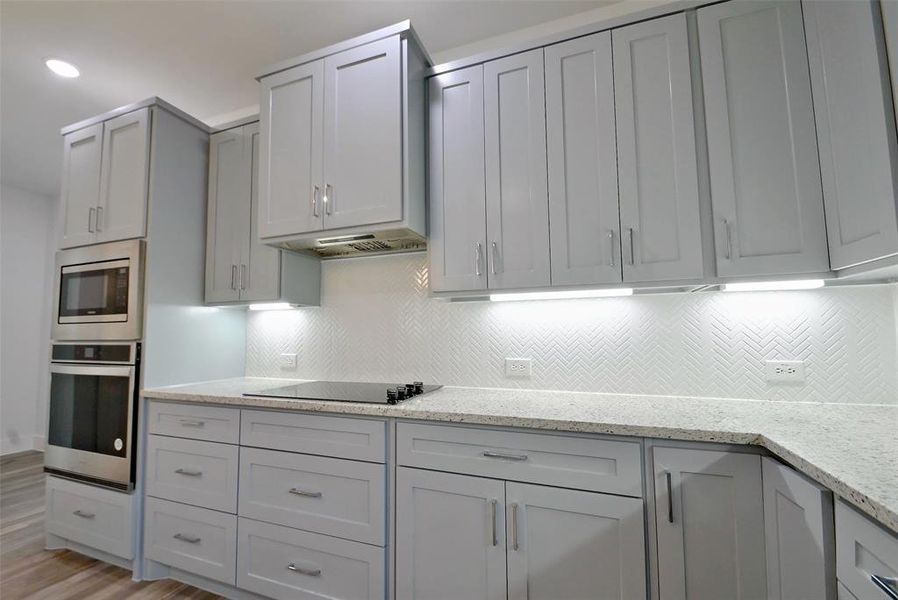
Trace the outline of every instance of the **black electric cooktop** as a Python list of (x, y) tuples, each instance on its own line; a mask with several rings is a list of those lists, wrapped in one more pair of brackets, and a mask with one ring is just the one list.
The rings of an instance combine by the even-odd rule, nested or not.
[(257, 392), (243, 394), (243, 396), (333, 401), (342, 402), (356, 402), (382, 404), (392, 404), (439, 389), (442, 385), (424, 385), (421, 381), (408, 384), (400, 384), (353, 382), (312, 381), (285, 386)]

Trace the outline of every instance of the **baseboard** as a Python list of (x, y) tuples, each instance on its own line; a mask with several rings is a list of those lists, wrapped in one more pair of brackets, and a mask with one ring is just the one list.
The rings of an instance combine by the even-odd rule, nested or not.
[(45, 451), (47, 441), (45, 436), (41, 435), (34, 435), (32, 439), (33, 449), (41, 452)]
[(16, 436), (15, 438), (9, 437), (0, 438), (0, 455), (4, 456), (23, 452), (33, 450), (33, 440), (31, 436), (27, 437)]

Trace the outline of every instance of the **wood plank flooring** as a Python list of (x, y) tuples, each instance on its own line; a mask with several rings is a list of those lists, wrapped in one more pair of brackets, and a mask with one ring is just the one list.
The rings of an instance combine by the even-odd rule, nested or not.
[(0, 599), (5, 600), (148, 600), (171, 599), (214, 600), (220, 597), (174, 581), (132, 582), (130, 571), (65, 550), (55, 551), (44, 550), (44, 501), (45, 487), (42, 460), (44, 455), (39, 452), (28, 452), (0, 458)]

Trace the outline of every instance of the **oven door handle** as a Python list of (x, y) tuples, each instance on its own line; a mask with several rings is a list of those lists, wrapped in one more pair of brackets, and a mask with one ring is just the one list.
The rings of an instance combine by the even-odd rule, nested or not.
[(133, 378), (134, 370), (133, 366), (123, 365), (78, 365), (51, 363), (49, 369), (51, 374), (81, 375), (90, 376), (101, 376), (124, 377)]

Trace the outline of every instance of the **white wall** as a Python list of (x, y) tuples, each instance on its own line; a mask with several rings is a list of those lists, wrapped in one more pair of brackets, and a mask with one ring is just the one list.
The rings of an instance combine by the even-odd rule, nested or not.
[(52, 284), (50, 276), (57, 242), (55, 227), (59, 199), (0, 184), (0, 454), (43, 447), (47, 414), (49, 348)]
[[(665, 294), (602, 299), (529, 302), (446, 302), (429, 298), (427, 256), (418, 254), (323, 262), (321, 307), (269, 312), (249, 312), (247, 335), (247, 375), (256, 376), (394, 382), (420, 380), (458, 386), (501, 387), (824, 402), (898, 403), (898, 373), (896, 369), (896, 285), (873, 285), (794, 292)], [(808, 381), (803, 385), (769, 384), (764, 377), (764, 360), (806, 360)], [(503, 370), (505, 357), (531, 357), (534, 373), (530, 379), (507, 379)], [(299, 366), (294, 372), (279, 369), (279, 354), (297, 352)]]

